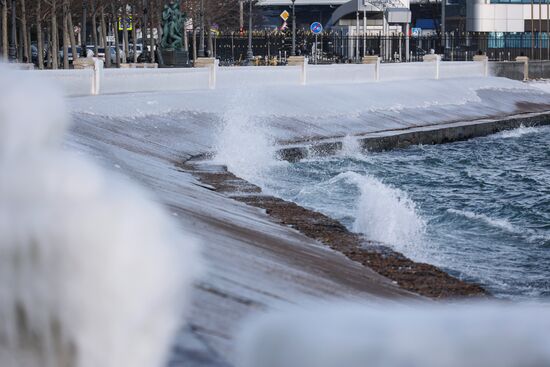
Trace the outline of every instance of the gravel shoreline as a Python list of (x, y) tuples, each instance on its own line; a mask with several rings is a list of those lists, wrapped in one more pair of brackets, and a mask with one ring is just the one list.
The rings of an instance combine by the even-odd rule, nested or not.
[(426, 297), (437, 299), (472, 297), (488, 297), (489, 293), (479, 285), (465, 282), (450, 275), (433, 265), (414, 262), (403, 255), (387, 247), (367, 240), (359, 234), (351, 232), (339, 222), (323, 214), (300, 206), (294, 203), (271, 196), (262, 194), (262, 189), (234, 175), (222, 166), (213, 166), (203, 162), (190, 160), (179, 165), (179, 169), (192, 174), (211, 189), (233, 199), (265, 210), (271, 219), (278, 223), (294, 228), (303, 234), (344, 255), (348, 258), (369, 268), (392, 281), (402, 288)]

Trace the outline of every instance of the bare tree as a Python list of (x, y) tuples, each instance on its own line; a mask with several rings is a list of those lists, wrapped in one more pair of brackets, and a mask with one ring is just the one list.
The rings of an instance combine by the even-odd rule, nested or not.
[[(77, 59), (79, 57), (79, 53), (77, 51), (77, 45), (75, 35), (75, 28), (73, 24), (72, 17), (72, 13), (70, 7), (68, 7), (67, 10), (67, 29), (71, 46), (71, 51), (73, 59), (73, 61)], [(71, 0), (67, 0), (68, 3)]]
[(20, 0), (21, 6), (21, 32), (22, 38), (21, 42), (23, 59), (27, 61), (24, 62), (29, 62), (29, 55), (30, 57), (29, 50), (30, 46), (28, 40), (27, 17), (27, 13), (25, 4), (25, 0)]
[(122, 5), (122, 16), (123, 40), (123, 50), (124, 48), (123, 57), (123, 62), (125, 63), (127, 62), (129, 57), (128, 36), (128, 27), (127, 17), (128, 19), (127, 9), (128, 5), (124, 2)]
[(49, 3), (50, 7), (50, 20), (51, 26), (50, 24), (51, 44), (50, 51), (51, 65), (52, 69), (58, 69), (59, 67), (58, 55), (59, 45), (59, 38), (57, 18), (57, 9), (58, 5), (57, 0), (52, 0)]
[(63, 69), (69, 69), (68, 47), (69, 43), (68, 20), (68, 14), (69, 0), (64, 0), (62, 9), (63, 25), (62, 33), (63, 37), (62, 36), (63, 42)]
[(42, 29), (42, 14), (41, 10), (42, 10), (41, 6), (42, 2), (41, 0), (37, 0), (36, 9), (36, 24), (37, 46), (37, 53), (38, 51), (37, 60), (39, 69), (44, 69), (44, 59), (43, 61), (44, 49)]
[(1, 14), (2, 22), (2, 59), (5, 61), (9, 60), (8, 59), (8, 21), (7, 0), (0, 0), (0, 2), (2, 6)]
[(107, 37), (107, 33), (106, 28), (107, 30), (105, 15), (104, 6), (101, 6), (100, 14), (101, 16), (100, 18), (102, 34), (102, 38), (104, 46), (105, 54), (105, 67), (108, 68), (111, 66), (111, 57), (110, 46), (108, 43)]
[(113, 1), (110, 3), (112, 24), (112, 29), (115, 41), (115, 48), (116, 66), (120, 68), (120, 49), (119, 45), (118, 28), (117, 4)]
[(104, 7), (102, 4), (100, 7), (100, 31), (101, 29), (100, 36), (100, 47), (106, 48), (108, 44), (107, 41), (107, 29), (105, 17)]
[(97, 15), (97, 11), (96, 2), (97, 1), (93, 0), (91, 2), (91, 15), (90, 13), (92, 28), (92, 41), (94, 48), (94, 55), (97, 56), (99, 51), (98, 48), (98, 34)]
[(138, 19), (136, 9), (137, 8), (136, 4), (133, 4), (131, 10), (132, 8), (132, 29), (133, 49), (133, 63), (137, 63), (137, 57), (138, 59), (137, 50), (137, 33), (136, 31)]

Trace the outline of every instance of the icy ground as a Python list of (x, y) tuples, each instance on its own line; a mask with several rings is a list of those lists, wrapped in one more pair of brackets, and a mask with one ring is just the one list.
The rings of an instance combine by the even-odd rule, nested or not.
[[(411, 127), (549, 110), (550, 94), (523, 83), (497, 78), (458, 79), (320, 86), (253, 88), (226, 90), (106, 95), (91, 97), (77, 97), (69, 100), (75, 122), (66, 141), (66, 147), (90, 155), (106, 167), (120, 171), (150, 188), (185, 229), (202, 239), (208, 272), (195, 286), (192, 316), (187, 330), (183, 331), (175, 349), (173, 366), (186, 359), (187, 366), (198, 365), (226, 366), (234, 362), (234, 339), (243, 319), (255, 313), (289, 304), (299, 304), (306, 298), (365, 300), (397, 299), (409, 295), (378, 275), (323, 247), (293, 230), (273, 223), (262, 211), (230, 200), (203, 186), (188, 174), (178, 169), (178, 164), (194, 155), (217, 150), (222, 134), (235, 133), (233, 153), (242, 155), (236, 164), (245, 165), (263, 150), (265, 142), (279, 143), (380, 131), (389, 131)], [(222, 163), (235, 163), (235, 157), (221, 156)], [(255, 135), (268, 138), (255, 140)]]

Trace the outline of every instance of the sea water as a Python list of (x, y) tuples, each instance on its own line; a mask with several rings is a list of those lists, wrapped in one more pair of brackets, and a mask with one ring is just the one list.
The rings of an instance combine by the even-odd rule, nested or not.
[(383, 243), (415, 260), (431, 263), (464, 280), (480, 283), (498, 297), (520, 299), (542, 298), (550, 295), (550, 127), (523, 127), (486, 137), (443, 145), (417, 146), (380, 153), (360, 153), (355, 138), (349, 137), (344, 140), (344, 148), (339, 156), (306, 160), (298, 163), (272, 165), (267, 175), (264, 170), (260, 184), (268, 192), (326, 214), (344, 223), (350, 230), (364, 234), (367, 239)]

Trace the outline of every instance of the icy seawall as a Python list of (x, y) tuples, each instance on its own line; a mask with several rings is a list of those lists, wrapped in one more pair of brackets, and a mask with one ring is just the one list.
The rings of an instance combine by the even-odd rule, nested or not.
[(169, 208), (173, 216), (204, 242), (208, 272), (194, 288), (191, 328), (183, 332), (177, 349), (183, 361), (195, 352), (214, 361), (234, 362), (234, 335), (243, 318), (252, 313), (290, 303), (299, 303), (303, 296), (378, 301), (382, 297), (411, 296), (368, 269), (320, 246), (314, 241), (286, 227), (273, 223), (265, 213), (224, 197), (197, 181), (180, 164), (193, 156), (217, 151), (219, 162), (231, 166), (235, 173), (256, 173), (258, 168), (276, 161), (272, 154), (279, 145), (301, 142), (305, 144), (321, 139), (380, 131), (394, 131), (445, 122), (501, 117), (524, 112), (546, 111), (550, 95), (521, 83), (499, 78), (464, 78), (443, 80), (420, 80), (404, 83), (400, 81), (349, 85), (242, 87), (226, 89), (106, 95), (68, 99), (76, 122), (65, 142), (67, 147), (92, 156), (103, 165), (119, 170), (154, 190), (157, 200)]
[(489, 76), (486, 62), (444, 62), (385, 64), (350, 64), (310, 65), (306, 63), (298, 66), (282, 66), (218, 67), (217, 63), (201, 68), (170, 68), (156, 69), (114, 68), (104, 69), (102, 62), (96, 60), (93, 69), (75, 70), (46, 70), (18, 71), (18, 73), (30, 74), (37, 78), (56, 83), (63, 89), (66, 96), (78, 96), (119, 93), (177, 91), (233, 88), (237, 85), (256, 87), (286, 86), (290, 87), (304, 85), (375, 83), (381, 81), (409, 81), (425, 79), (441, 79), (467, 77), (485, 77)]

